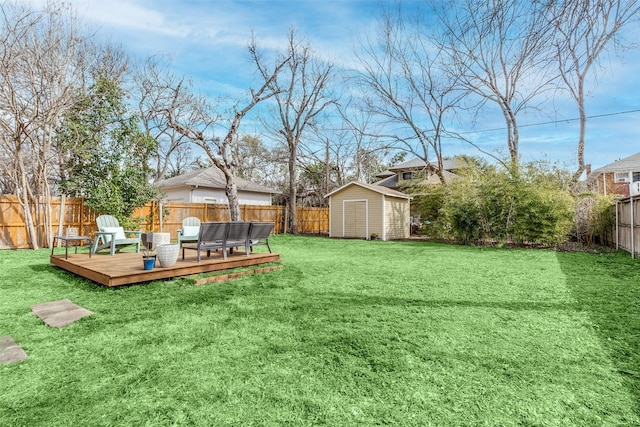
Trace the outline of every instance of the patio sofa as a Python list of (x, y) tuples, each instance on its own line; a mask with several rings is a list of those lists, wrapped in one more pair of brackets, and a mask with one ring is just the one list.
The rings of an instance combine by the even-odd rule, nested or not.
[(274, 223), (247, 222), (243, 221), (235, 222), (201, 222), (197, 243), (183, 243), (181, 247), (183, 260), (185, 255), (185, 250), (196, 250), (198, 263), (201, 261), (201, 252), (206, 251), (209, 258), (212, 250), (222, 250), (223, 259), (227, 259), (228, 253), (233, 253), (233, 249), (244, 247), (246, 256), (249, 256), (254, 246), (261, 245), (266, 245), (271, 254), (271, 249), (268, 242), (269, 237), (274, 227)]

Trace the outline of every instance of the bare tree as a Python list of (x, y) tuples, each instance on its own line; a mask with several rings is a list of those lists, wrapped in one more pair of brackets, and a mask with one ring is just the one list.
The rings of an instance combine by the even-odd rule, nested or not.
[(387, 146), (407, 151), (424, 160), (431, 173), (437, 174), (441, 182), (446, 182), (443, 171), (442, 138), (453, 135), (445, 126), (455, 112), (464, 94), (458, 87), (457, 75), (445, 71), (448, 66), (442, 48), (433, 44), (430, 35), (424, 32), (425, 25), (418, 21), (413, 24), (399, 12), (396, 17), (389, 15), (385, 16), (379, 28), (378, 39), (362, 42), (362, 52), (357, 56), (363, 69), (358, 78), (362, 85), (366, 104), (365, 109), (384, 125), (384, 130), (376, 132), (378, 137), (387, 140)]
[(307, 165), (322, 165), (322, 172), (323, 178), (321, 188), (319, 188), (319, 194), (321, 198), (333, 189), (344, 184), (348, 167), (353, 156), (354, 146), (351, 135), (347, 130), (330, 128), (330, 126), (325, 126), (321, 128), (317, 128), (314, 134), (313, 148), (302, 145), (303, 156)]
[(455, 78), (471, 93), (480, 98), (479, 109), (489, 103), (498, 106), (504, 117), (507, 130), (507, 145), (511, 163), (517, 165), (519, 158), (519, 141), (518, 114), (528, 108), (535, 108), (540, 95), (550, 88), (554, 77), (548, 73), (548, 42), (550, 34), (550, 27), (544, 17), (546, 7), (540, 2), (501, 0), (489, 0), (480, 2), (472, 0), (452, 0), (434, 3), (434, 10), (444, 31), (435, 38), (450, 57), (448, 61)]
[[(174, 111), (173, 116), (181, 115), (179, 111), (187, 107), (192, 98), (184, 89), (192, 86), (192, 82), (182, 77), (178, 77), (169, 72), (169, 64), (162, 62), (163, 58), (156, 56), (150, 58), (135, 71), (134, 82), (135, 89), (138, 93), (138, 109), (145, 132), (158, 142), (158, 151), (154, 154), (155, 170), (153, 180), (157, 181), (165, 178), (169, 172), (176, 173), (184, 172), (193, 161), (189, 139), (171, 127), (167, 121), (168, 115), (162, 112), (170, 108)], [(185, 127), (192, 127), (193, 123)]]
[(34, 11), (10, 2), (3, 2), (0, 6), (0, 115), (0, 148), (4, 171), (11, 181), (24, 214), (28, 239), (31, 247), (35, 249), (51, 243), (53, 232), (51, 205), (52, 186), (56, 180), (58, 159), (55, 150), (53, 136), (64, 115), (73, 104), (75, 91), (83, 82), (86, 65), (90, 60), (91, 49), (87, 46), (87, 38), (81, 34), (72, 12), (67, 6), (51, 4), (41, 11)]
[(347, 165), (352, 146), (348, 133), (339, 129), (334, 128), (325, 122), (322, 127), (314, 127), (305, 140), (300, 143), (298, 150), (298, 167), (299, 175), (297, 180), (296, 199), (305, 206), (325, 206), (329, 201), (323, 197), (333, 189), (343, 184)]
[(578, 107), (580, 127), (577, 148), (577, 156), (578, 166), (572, 178), (573, 183), (577, 182), (585, 169), (584, 152), (587, 117), (585, 106), (585, 84), (594, 67), (598, 65), (599, 58), (612, 42), (620, 42), (616, 38), (624, 27), (636, 18), (640, 9), (640, 2), (635, 0), (594, 0), (590, 1), (574, 0), (552, 1), (548, 16), (556, 31), (554, 42), (556, 60), (563, 85), (570, 94)]
[(378, 134), (374, 121), (374, 113), (367, 108), (359, 105), (352, 98), (347, 101), (338, 105), (338, 111), (343, 123), (344, 129), (341, 130), (344, 140), (352, 142), (345, 144), (344, 158), (349, 158), (349, 164), (344, 166), (342, 185), (349, 179), (367, 183), (371, 183), (375, 181), (377, 173), (381, 172), (382, 158), (386, 155), (390, 147), (382, 141)]
[(264, 80), (258, 90), (250, 89), (250, 98), (243, 107), (239, 101), (234, 105), (228, 119), (224, 121), (226, 125), (226, 136), (222, 139), (215, 136), (215, 129), (223, 123), (223, 119), (221, 115), (215, 112), (208, 99), (203, 96), (194, 95), (192, 90), (185, 86), (185, 81), (180, 81), (173, 89), (173, 93), (162, 112), (169, 127), (203, 149), (215, 166), (219, 168), (226, 178), (225, 193), (228, 199), (230, 217), (232, 221), (240, 221), (240, 211), (237, 190), (236, 178), (241, 160), (237, 155), (238, 151), (234, 149), (237, 139), (238, 130), (243, 119), (252, 109), (260, 103), (278, 94), (278, 90), (274, 86), (274, 82), (281, 71), (289, 62), (290, 57), (283, 57), (273, 68), (267, 69), (262, 62), (262, 58), (254, 37), (249, 45), (249, 53), (252, 61), (258, 68), (261, 76)]
[(173, 150), (171, 155), (166, 158), (167, 164), (166, 170), (162, 176), (158, 175), (157, 180), (167, 178), (174, 177), (198, 169), (209, 167), (212, 165), (210, 161), (206, 156), (198, 154), (196, 146), (195, 148), (192, 144), (184, 145), (182, 144)]
[[(353, 179), (363, 182), (373, 182), (373, 176), (367, 160), (376, 156), (368, 156), (364, 153), (382, 152), (376, 144), (376, 138), (366, 134), (367, 125), (369, 116), (349, 100), (343, 104), (337, 101), (335, 105), (336, 109), (327, 110), (328, 115), (321, 126), (314, 126), (300, 143), (298, 149), (298, 167), (300, 171), (300, 176), (297, 183), (297, 199), (311, 206), (324, 206), (329, 202), (323, 197), (336, 188)], [(337, 116), (333, 115), (334, 110)]]
[[(277, 126), (266, 124), (274, 132), (285, 141), (288, 150), (289, 195), (288, 200), (289, 222), (289, 232), (296, 234), (296, 215), (298, 147), (308, 129), (312, 128), (316, 125), (316, 121), (328, 105), (334, 104), (335, 100), (328, 95), (328, 86), (332, 73), (332, 67), (316, 58), (312, 49), (309, 45), (297, 39), (295, 29), (289, 31), (287, 50), (281, 56), (286, 59), (286, 69), (270, 80), (270, 88), (275, 95), (276, 105)], [(263, 63), (259, 68), (265, 81), (269, 75)]]
[(235, 156), (243, 160), (239, 166), (238, 171), (238, 176), (251, 181), (263, 183), (267, 183), (267, 178), (266, 174), (269, 167), (270, 155), (261, 138), (256, 135), (242, 135), (234, 145)]

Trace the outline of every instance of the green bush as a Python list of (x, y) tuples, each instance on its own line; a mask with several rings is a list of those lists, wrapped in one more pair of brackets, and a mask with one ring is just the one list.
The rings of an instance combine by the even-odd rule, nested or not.
[(462, 175), (451, 183), (447, 184), (441, 192), (444, 196), (438, 216), (441, 230), (450, 229), (450, 238), (465, 243), (483, 241), (505, 243), (553, 245), (565, 241), (572, 230), (574, 213), (574, 200), (566, 184), (568, 175), (561, 171), (539, 163), (529, 163), (510, 170), (495, 167), (483, 168)]

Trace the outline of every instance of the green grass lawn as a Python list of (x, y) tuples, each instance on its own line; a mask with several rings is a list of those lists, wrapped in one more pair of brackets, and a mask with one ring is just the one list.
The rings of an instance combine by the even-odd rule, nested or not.
[[(626, 254), (557, 253), (552, 251), (478, 248), (419, 242), (348, 241), (309, 237), (273, 236), (272, 247), (282, 255), (283, 270), (200, 287), (185, 279), (108, 289), (48, 265), (49, 251), (0, 251), (0, 336), (11, 335), (30, 356), (25, 362), (0, 366), (0, 426), (277, 426), (284, 425), (371, 426), (631, 426), (640, 424), (640, 263)], [(30, 305), (66, 298), (96, 313), (62, 329), (49, 328), (30, 312)]]

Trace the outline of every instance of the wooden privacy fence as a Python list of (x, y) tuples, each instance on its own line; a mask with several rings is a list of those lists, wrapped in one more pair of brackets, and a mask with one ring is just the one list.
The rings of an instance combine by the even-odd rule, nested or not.
[(634, 258), (636, 254), (640, 253), (640, 196), (635, 196), (629, 198), (618, 200), (615, 206), (616, 214), (615, 240), (617, 249), (622, 249), (631, 253)]
[[(202, 221), (230, 221), (228, 206), (224, 204), (192, 203), (172, 202), (162, 204), (162, 210), (157, 206), (145, 206), (147, 213), (138, 216), (151, 216), (151, 226), (153, 231), (169, 232), (173, 236), (177, 236), (177, 231), (182, 225), (182, 219), (191, 216), (197, 217)], [(268, 222), (275, 222), (275, 234), (287, 233), (288, 229), (288, 213), (285, 206), (240, 205), (241, 220), (245, 221)], [(328, 234), (329, 228), (329, 213), (328, 208), (308, 207), (297, 207), (296, 216), (296, 231), (303, 234)]]
[[(197, 217), (202, 221), (229, 221), (228, 206), (223, 204), (191, 203), (173, 202), (160, 204), (152, 202), (145, 206), (137, 209), (133, 216), (142, 219), (140, 229), (144, 231), (159, 231), (171, 233), (172, 239), (177, 239), (177, 229), (181, 228), (182, 219), (191, 216)], [(92, 236), (97, 229), (95, 222), (96, 214), (92, 209), (84, 204), (84, 198), (53, 198), (51, 204), (53, 223), (53, 235), (62, 234), (67, 227), (77, 228), (79, 234)], [(0, 198), (0, 248), (7, 249), (30, 248), (27, 235), (23, 212), (16, 196), (3, 194)], [(288, 212), (284, 206), (240, 205), (241, 221), (275, 222), (275, 233), (286, 233), (289, 228)], [(296, 230), (302, 234), (329, 234), (329, 208), (305, 207), (297, 207)], [(44, 219), (39, 218), (36, 226), (41, 247), (48, 247), (49, 243), (45, 241)]]

